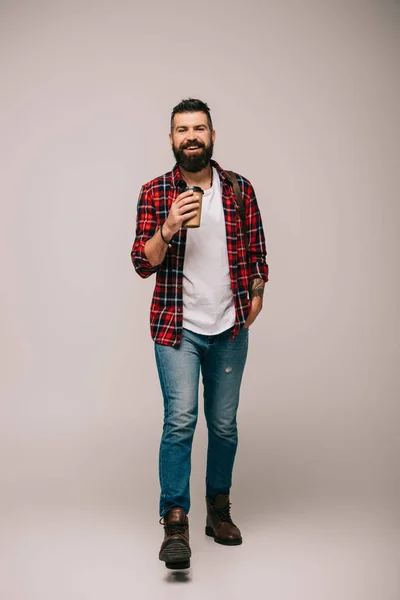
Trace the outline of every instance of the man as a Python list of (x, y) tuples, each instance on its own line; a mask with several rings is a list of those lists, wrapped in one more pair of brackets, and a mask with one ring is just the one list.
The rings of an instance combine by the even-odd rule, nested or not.
[[(242, 543), (241, 532), (231, 519), (229, 496), (237, 444), (236, 416), (241, 382), (248, 349), (248, 329), (262, 309), (264, 285), (268, 278), (268, 267), (265, 261), (266, 250), (261, 218), (253, 188), (248, 180), (236, 174), (245, 207), (245, 218), (248, 240), (248, 252), (246, 256), (243, 227), (231, 178), (212, 158), (215, 135), (208, 104), (192, 98), (180, 102), (172, 111), (169, 138), (176, 161), (175, 169), (143, 185), (139, 196), (136, 235), (131, 254), (133, 265), (143, 279), (157, 272), (155, 288), (151, 305), (150, 327), (155, 346), (155, 355), (164, 402), (164, 423), (159, 455), (160, 499), (160, 514), (164, 527), (164, 539), (158, 556), (168, 568), (177, 569), (190, 567), (190, 556), (188, 515), (190, 506), (189, 486), (192, 442), (198, 415), (198, 385), (201, 370), (204, 389), (204, 408), (208, 431), (208, 445), (206, 479), (206, 534), (222, 545), (237, 545)], [(199, 186), (204, 190), (200, 228), (185, 229), (183, 222), (196, 215), (199, 205), (188, 186)]]

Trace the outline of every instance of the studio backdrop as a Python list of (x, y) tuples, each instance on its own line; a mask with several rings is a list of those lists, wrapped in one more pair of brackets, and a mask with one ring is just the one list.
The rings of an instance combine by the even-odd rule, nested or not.
[[(0, 7), (1, 119), (1, 416), (0, 420), (1, 500), (5, 506), (41, 503), (123, 503), (133, 508), (144, 502), (151, 516), (158, 511), (158, 452), (163, 410), (149, 329), (149, 306), (155, 278), (140, 280), (130, 263), (130, 250), (134, 238), (137, 199), (142, 184), (169, 170), (175, 162), (168, 141), (170, 111), (183, 97), (197, 97), (209, 103), (217, 135), (214, 157), (224, 168), (235, 170), (251, 180), (256, 192), (266, 232), (270, 277), (261, 314), (250, 330), (250, 347), (239, 412), (239, 445), (232, 491), (237, 506), (250, 503), (255, 512), (278, 504), (311, 502), (318, 497), (358, 497), (391, 504), (397, 491), (396, 464), (399, 381), (399, 111), (400, 5), (389, 0), (371, 2), (271, 1), (225, 2), (118, 2), (2, 2)], [(192, 492), (194, 509), (204, 502), (206, 431), (201, 411), (193, 449)]]

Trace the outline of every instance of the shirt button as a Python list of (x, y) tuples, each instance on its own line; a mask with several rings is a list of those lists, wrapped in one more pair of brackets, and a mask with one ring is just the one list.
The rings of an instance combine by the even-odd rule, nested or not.
[(179, 309), (178, 307), (177, 312), (180, 313), (181, 311), (180, 307)]

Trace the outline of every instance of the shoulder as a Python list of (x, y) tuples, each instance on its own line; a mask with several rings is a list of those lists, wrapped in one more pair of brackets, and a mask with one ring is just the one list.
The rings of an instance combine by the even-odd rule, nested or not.
[(232, 169), (228, 169), (222, 168), (220, 164), (214, 160), (210, 161), (215, 169), (219, 172), (220, 176), (225, 177), (225, 176), (231, 179), (230, 174), (233, 173), (243, 191), (248, 191), (246, 190), (252, 189), (252, 185), (250, 181), (245, 177), (241, 174)]
[(225, 174), (230, 178), (230, 173), (234, 174), (238, 182), (240, 188), (243, 194), (246, 195), (250, 196), (255, 193), (252, 185), (249, 179), (248, 179), (244, 176), (243, 175), (232, 170), (225, 170)]
[(169, 189), (171, 185), (172, 177), (172, 171), (170, 171), (158, 176), (142, 185), (142, 192), (153, 195), (159, 195)]
[(251, 186), (251, 184), (250, 180), (245, 177), (241, 174), (234, 171), (224, 171), (228, 174), (229, 172), (233, 172), (237, 179), (239, 183), (240, 183), (243, 185)]

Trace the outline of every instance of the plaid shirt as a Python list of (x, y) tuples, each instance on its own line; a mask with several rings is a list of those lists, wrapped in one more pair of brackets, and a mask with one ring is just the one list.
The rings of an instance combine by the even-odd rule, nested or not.
[[(147, 259), (144, 249), (146, 243), (156, 232), (167, 218), (172, 201), (179, 195), (186, 186), (182, 178), (177, 164), (173, 170), (143, 185), (138, 199), (136, 236), (131, 253), (131, 257), (135, 270), (143, 279), (157, 272), (156, 282), (150, 309), (150, 329), (153, 340), (159, 344), (175, 346), (180, 344), (182, 333), (182, 313), (183, 309), (182, 292), (183, 269), (187, 229), (181, 228), (174, 236), (161, 265), (152, 266)], [(225, 222), (229, 267), (236, 317), (232, 338), (236, 336), (246, 320), (250, 307), (250, 302), (248, 292), (251, 279), (260, 278), (268, 282), (268, 266), (265, 261), (266, 248), (261, 217), (254, 191), (249, 181), (237, 174), (238, 183), (245, 201), (249, 251), (246, 258), (242, 225), (232, 184), (227, 174), (213, 159), (210, 164), (217, 169), (221, 180), (221, 188)]]

